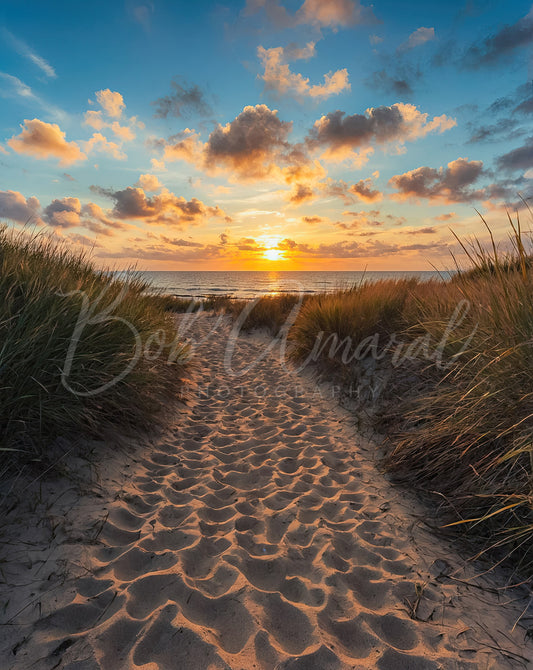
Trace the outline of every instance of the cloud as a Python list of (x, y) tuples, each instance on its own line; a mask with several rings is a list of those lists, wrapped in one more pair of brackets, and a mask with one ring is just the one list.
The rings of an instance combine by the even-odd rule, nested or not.
[(46, 77), (53, 79), (57, 77), (57, 75), (53, 67), (42, 57), (34, 51), (22, 40), (16, 37), (6, 29), (2, 27), (2, 32), (6, 40), (11, 43), (12, 46), (17, 53), (27, 59), (39, 68)]
[(141, 174), (138, 181), (135, 186), (140, 188), (147, 192), (154, 192), (159, 190), (163, 188), (163, 185), (155, 175), (147, 174)]
[(96, 203), (88, 202), (82, 206), (81, 213), (84, 218), (83, 218), (82, 222), (85, 227), (97, 232), (109, 235), (113, 234), (107, 229), (111, 228), (118, 229), (125, 229), (130, 227), (129, 224), (113, 219), (98, 205)]
[(433, 219), (440, 222), (450, 220), (450, 219), (455, 217), (457, 213), (453, 212), (448, 212), (450, 213), (446, 213), (432, 217), (435, 218)]
[(119, 122), (115, 121), (116, 122), (111, 123), (110, 127), (113, 132), (120, 140), (125, 141), (131, 141), (137, 137), (130, 126), (122, 126)]
[(184, 160), (192, 164), (198, 169), (214, 175), (223, 174), (232, 181), (243, 182), (270, 179), (290, 184), (299, 183), (314, 183), (325, 176), (325, 171), (318, 161), (310, 157), (304, 144), (290, 144), (288, 137), (292, 129), (292, 123), (280, 120), (276, 110), (271, 110), (265, 105), (248, 106), (232, 121), (223, 126), (219, 124), (211, 133), (205, 143), (197, 132), (188, 128), (167, 140), (161, 139), (151, 139), (146, 143), (150, 147), (163, 152), (163, 157), (165, 161)]
[(136, 126), (140, 128), (144, 128), (144, 124), (138, 121), (136, 116), (131, 117), (128, 122), (131, 125), (122, 125), (117, 121), (110, 121), (103, 119), (103, 111), (89, 110), (84, 113), (84, 124), (89, 126), (99, 131), (105, 128), (110, 128), (115, 135), (122, 141), (132, 141), (136, 136), (132, 128)]
[(526, 140), (524, 145), (513, 150), (512, 150), (496, 159), (496, 164), (498, 168), (506, 171), (525, 170), (533, 167), (533, 135)]
[(473, 131), (468, 141), (470, 143), (486, 142), (493, 141), (510, 140), (523, 134), (526, 130), (519, 128), (519, 123), (515, 119), (507, 118), (502, 118), (497, 123), (490, 125), (467, 124), (471, 127), (473, 127)]
[(488, 197), (490, 191), (484, 190), (473, 191), (471, 187), (483, 174), (483, 161), (470, 161), (466, 158), (459, 158), (454, 161), (450, 162), (446, 168), (439, 168), (421, 167), (403, 174), (393, 176), (388, 183), (400, 192), (393, 197), (400, 200), (421, 198), (433, 201), (440, 201), (448, 203), (457, 202), (468, 202)]
[(166, 167), (164, 161), (159, 160), (155, 158), (152, 158), (150, 162), (153, 170), (162, 171), (166, 171)]
[(323, 222), (324, 218), (317, 216), (305, 216), (301, 218), (303, 222), (311, 225)]
[(413, 90), (412, 85), (408, 78), (397, 75), (392, 76), (384, 69), (372, 73), (365, 81), (365, 84), (374, 89), (379, 89), (387, 93), (393, 93), (399, 96), (409, 96), (413, 94)]
[(171, 86), (174, 90), (171, 94), (157, 99), (151, 104), (156, 106), (155, 116), (158, 118), (166, 118), (170, 116), (181, 118), (182, 117), (197, 114), (201, 116), (208, 116), (213, 114), (212, 109), (205, 99), (204, 95), (200, 88), (196, 85), (189, 85), (185, 82), (181, 83), (178, 79), (171, 80)]
[(380, 200), (382, 197), (382, 193), (376, 189), (372, 190), (372, 182), (370, 178), (362, 179), (358, 182), (350, 186), (349, 191), (357, 196), (361, 200), (365, 202), (372, 202)]
[(192, 240), (186, 240), (182, 238), (170, 238), (163, 235), (158, 236), (160, 240), (172, 246), (183, 247), (188, 247), (201, 248), (205, 245), (199, 243)]
[(421, 227), (423, 228), (418, 228), (410, 230), (406, 230), (402, 232), (405, 234), (411, 235), (426, 234), (435, 234), (439, 231), (434, 227)]
[(326, 195), (337, 197), (343, 200), (344, 204), (348, 205), (352, 203), (357, 199), (368, 203), (381, 200), (383, 194), (378, 190), (372, 189), (372, 180), (368, 178), (350, 185), (343, 180), (335, 180), (329, 179), (324, 183), (319, 185)]
[(288, 199), (291, 205), (299, 205), (305, 202), (312, 200), (316, 197), (314, 192), (312, 188), (307, 185), (303, 184), (295, 184), (292, 190), (288, 195)]
[(76, 244), (83, 246), (89, 246), (92, 248), (102, 248), (102, 245), (93, 238), (90, 238), (84, 235), (72, 233), (69, 233), (66, 237)]
[(151, 17), (155, 10), (154, 3), (149, 1), (144, 3), (133, 0), (128, 0), (127, 5), (128, 12), (133, 20), (144, 28), (147, 33), (150, 32), (151, 24)]
[(395, 144), (400, 147), (407, 141), (413, 141), (433, 132), (441, 133), (455, 126), (457, 122), (444, 114), (429, 120), (427, 113), (422, 113), (412, 104), (397, 103), (389, 107), (385, 106), (367, 109), (365, 115), (359, 114), (348, 116), (342, 111), (331, 112), (317, 120), (305, 142), (310, 149), (323, 149), (323, 158), (330, 160), (342, 160), (348, 158), (365, 162), (372, 144)]
[(314, 43), (310, 42), (305, 49), (288, 51), (281, 47), (265, 49), (261, 46), (258, 47), (257, 52), (264, 68), (264, 73), (259, 77), (265, 81), (265, 90), (281, 95), (291, 94), (298, 97), (309, 97), (319, 99), (324, 99), (350, 89), (351, 87), (348, 81), (348, 73), (346, 68), (325, 74), (323, 84), (310, 85), (309, 80), (298, 73), (292, 72), (288, 64), (288, 60), (294, 60), (298, 58), (308, 58), (314, 55)]
[(81, 204), (79, 199), (75, 197), (66, 197), (61, 199), (55, 199), (44, 209), (43, 216), (43, 220), (49, 225), (53, 227), (66, 228), (75, 227), (80, 225)]
[(108, 154), (118, 160), (124, 160), (127, 158), (126, 154), (122, 151), (117, 143), (110, 141), (104, 136), (98, 132), (93, 134), (89, 140), (84, 142), (83, 143), (84, 150), (88, 153), (92, 151), (96, 151)]
[(96, 130), (100, 130), (108, 126), (108, 122), (103, 119), (103, 115), (102, 111), (90, 110), (84, 113), (84, 124), (90, 126)]
[(263, 10), (267, 18), (278, 28), (294, 27), (298, 25), (309, 25), (319, 28), (330, 28), (334, 30), (338, 28), (370, 23), (375, 23), (376, 20), (371, 8), (362, 6), (358, 0), (305, 0), (295, 14), (290, 14), (278, 0), (247, 0), (243, 15), (250, 16)]
[(230, 169), (243, 179), (256, 179), (266, 177), (274, 170), (276, 159), (280, 152), (289, 147), (287, 138), (292, 128), (292, 123), (281, 121), (277, 115), (277, 110), (271, 110), (265, 105), (258, 105), (254, 107), (248, 106), (231, 122), (224, 126), (220, 125), (211, 133), (205, 147), (204, 156), (206, 165), (213, 165)]
[(101, 258), (123, 258), (140, 260), (182, 262), (194, 262), (222, 258), (227, 255), (225, 247), (219, 244), (210, 244), (195, 246), (185, 245), (173, 245), (168, 243), (163, 240), (159, 240), (154, 243), (148, 243), (148, 241), (143, 241), (141, 245), (129, 247), (125, 246), (116, 251), (110, 250), (97, 251), (96, 255)]
[(61, 109), (48, 103), (32, 92), (31, 88), (18, 78), (12, 75), (0, 71), (0, 78), (8, 85), (3, 85), (0, 89), (0, 96), (6, 98), (14, 97), (19, 98), (33, 105), (37, 104), (48, 114), (59, 119), (64, 119), (68, 115)]
[(0, 219), (5, 218), (22, 224), (31, 223), (43, 223), (39, 217), (40, 205), (39, 200), (35, 197), (25, 198), (20, 192), (8, 190), (9, 191), (0, 191)]
[(320, 27), (324, 27), (333, 28), (357, 25), (374, 22), (375, 18), (371, 8), (362, 6), (358, 1), (352, 0), (305, 0), (304, 4), (301, 6), (296, 15), (297, 22), (303, 24), (308, 24)]
[(73, 182), (73, 181), (77, 181), (73, 176), (68, 173), (64, 172), (62, 175), (65, 180)]
[(420, 27), (410, 35), (406, 41), (398, 47), (398, 52), (404, 52), (410, 50), (427, 42), (435, 39), (435, 31), (433, 27), (428, 28), (424, 27)]
[(87, 156), (82, 152), (76, 142), (67, 142), (64, 133), (57, 124), (50, 124), (35, 118), (31, 120), (25, 119), (21, 125), (22, 131), (19, 136), (14, 136), (6, 142), (15, 152), (32, 156), (38, 159), (47, 159), (51, 157), (59, 159), (59, 165), (66, 166), (81, 161), (86, 160)]
[(531, 96), (520, 103), (514, 110), (514, 113), (533, 114), (533, 96)]
[(519, 86), (509, 95), (497, 98), (487, 109), (487, 113), (492, 115), (502, 112), (506, 112), (512, 108), (512, 114), (528, 114), (533, 112), (533, 85), (531, 81)]
[(339, 221), (334, 224), (343, 230), (351, 230), (358, 229), (364, 226), (380, 227), (383, 226), (383, 221), (378, 218), (382, 213), (378, 210), (372, 210), (368, 211), (347, 211), (342, 214), (352, 217), (352, 221), (348, 223)]
[(370, 34), (369, 39), (370, 44), (374, 46), (384, 41), (384, 38), (379, 36), (375, 34)]
[(116, 118), (120, 118), (125, 105), (122, 95), (118, 92), (108, 89), (104, 89), (96, 92), (96, 97), (98, 102), (109, 117)]
[(497, 32), (484, 39), (481, 44), (476, 43), (469, 47), (464, 56), (462, 62), (463, 66), (469, 68), (479, 68), (485, 66), (494, 65), (506, 58), (511, 56), (514, 51), (522, 47), (528, 46), (533, 43), (533, 8), (527, 15), (511, 25), (506, 25)]
[(182, 227), (183, 223), (197, 225), (212, 217), (229, 218), (218, 206), (214, 207), (208, 206), (194, 197), (189, 201), (182, 197), (178, 197), (166, 189), (151, 197), (147, 197), (143, 188), (131, 187), (118, 191), (92, 186), (91, 190), (101, 195), (108, 197), (114, 201), (113, 216), (119, 219), (144, 219), (147, 223)]
[[(183, 160), (192, 164), (201, 166), (206, 148), (206, 144), (200, 140), (200, 135), (191, 129), (185, 128), (184, 130), (168, 138), (168, 140), (153, 140), (148, 142), (148, 145), (157, 149), (163, 149), (163, 158), (167, 161)], [(161, 162), (164, 168), (164, 161)], [(163, 169), (159, 166), (157, 169)]]
[[(300, 243), (290, 239), (285, 239), (277, 247), (289, 250), (291, 258), (353, 258), (386, 257), (395, 254), (403, 254), (414, 251), (441, 253), (447, 250), (447, 245), (439, 241), (430, 243), (417, 243), (404, 245), (378, 240), (372, 240), (365, 243), (355, 240), (342, 240), (331, 243), (324, 243), (317, 245), (310, 245), (306, 243)], [(366, 233), (360, 233), (358, 237), (364, 237)]]

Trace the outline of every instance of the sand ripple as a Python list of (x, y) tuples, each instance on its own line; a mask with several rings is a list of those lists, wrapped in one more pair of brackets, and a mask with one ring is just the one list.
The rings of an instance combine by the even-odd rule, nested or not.
[[(375, 668), (382, 670), (419, 670), (527, 667), (517, 656), (496, 653), (493, 635), (507, 623), (495, 598), (480, 602), (475, 591), (460, 590), (456, 583), (431, 577), (429, 565), (440, 556), (437, 541), (413, 535), (413, 519), (400, 491), (392, 490), (358, 448), (349, 416), (328, 399), (320, 397), (311, 381), (295, 377), (270, 356), (255, 370), (235, 379), (223, 371), (223, 348), (230, 325), (223, 321), (218, 334), (198, 348), (197, 396), (165, 437), (141, 458), (125, 492), (108, 506), (108, 518), (92, 551), (89, 574), (75, 583), (71, 600), (40, 620), (35, 631), (9, 661), (8, 667), (83, 670), (211, 670), (226, 669), (333, 670)], [(232, 363), (237, 370), (249, 363), (264, 346), (258, 338), (244, 337), (236, 350)], [(205, 336), (215, 321), (206, 315), (195, 324), (195, 337)], [(517, 653), (527, 653), (507, 631), (504, 646)]]

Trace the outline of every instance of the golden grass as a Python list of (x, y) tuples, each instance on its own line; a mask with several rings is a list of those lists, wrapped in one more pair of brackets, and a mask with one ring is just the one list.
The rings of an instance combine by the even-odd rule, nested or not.
[(21, 460), (45, 459), (48, 447), (56, 437), (82, 434), (99, 435), (110, 428), (123, 430), (147, 426), (171, 390), (180, 384), (184, 368), (184, 350), (174, 339), (172, 318), (157, 301), (146, 294), (147, 285), (133, 274), (123, 280), (95, 269), (84, 255), (77, 255), (45, 236), (16, 233), (3, 227), (0, 236), (0, 471)]

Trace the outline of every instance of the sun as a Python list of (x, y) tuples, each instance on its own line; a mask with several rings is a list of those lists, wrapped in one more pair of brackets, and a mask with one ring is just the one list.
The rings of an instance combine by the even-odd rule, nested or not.
[(278, 249), (266, 249), (263, 254), (263, 257), (268, 260), (274, 261), (281, 260), (285, 259), (283, 251)]
[(264, 235), (257, 238), (263, 245), (262, 255), (263, 259), (273, 261), (286, 260), (285, 250), (278, 248), (281, 241), (281, 237)]

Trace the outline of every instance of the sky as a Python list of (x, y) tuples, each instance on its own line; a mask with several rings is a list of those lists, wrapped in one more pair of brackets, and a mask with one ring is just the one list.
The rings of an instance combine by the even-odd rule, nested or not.
[(99, 267), (159, 270), (420, 270), (449, 267), (456, 246), (452, 231), (463, 239), (488, 237), (481, 215), (503, 245), (509, 234), (508, 212), (526, 227), (533, 222), (526, 206), (533, 193), (533, 7), (529, 1), (467, 0), (441, 2), (380, 0), (368, 5), (356, 0), (243, 0), (232, 2), (141, 0), (77, 2), (2, 0), (0, 16), (0, 220), (17, 229), (44, 230), (76, 249), (86, 249)]

